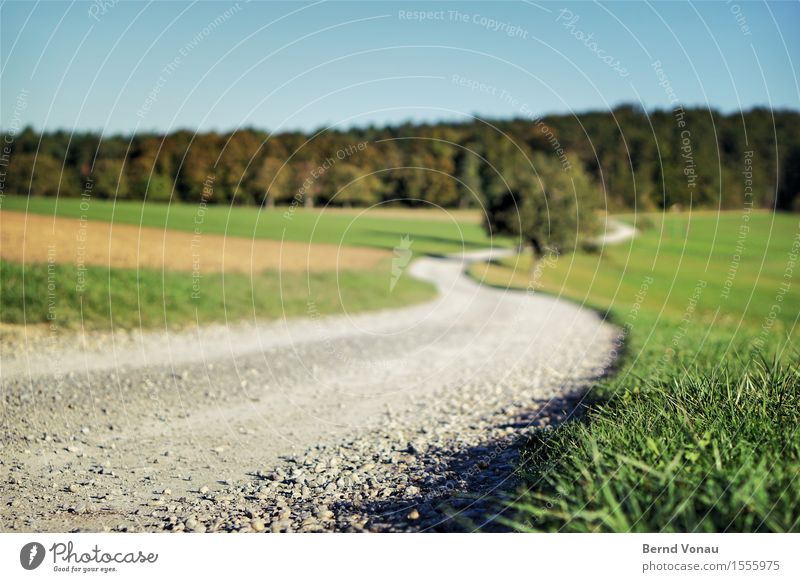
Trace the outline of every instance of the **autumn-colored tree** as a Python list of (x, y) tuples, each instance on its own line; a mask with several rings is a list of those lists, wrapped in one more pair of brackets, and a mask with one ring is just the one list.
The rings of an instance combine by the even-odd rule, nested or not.
[(217, 162), (218, 150), (217, 135), (213, 133), (197, 136), (186, 153), (179, 171), (176, 186), (178, 194), (182, 200), (191, 201), (199, 201), (202, 195), (204, 184), (212, 177), (215, 185), (214, 196), (210, 201), (217, 202), (221, 197), (217, 192), (217, 185), (220, 181)]
[(338, 162), (326, 173), (324, 184), (326, 200), (332, 205), (349, 207), (354, 206), (364, 206), (372, 204), (380, 200), (382, 183), (374, 174), (365, 173), (356, 166), (343, 162)]
[(258, 204), (272, 208), (277, 202), (286, 202), (292, 197), (291, 190), (292, 178), (289, 166), (285, 166), (281, 159), (272, 157), (265, 157), (253, 175), (251, 191), (255, 193), (254, 201)]

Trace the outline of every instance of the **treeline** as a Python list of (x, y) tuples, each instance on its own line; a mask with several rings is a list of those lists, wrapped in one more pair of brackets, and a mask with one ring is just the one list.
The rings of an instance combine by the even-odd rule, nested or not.
[(5, 148), (1, 165), (3, 193), (42, 196), (78, 196), (85, 191), (102, 198), (199, 201), (205, 184), (214, 183), (210, 202), (243, 204), (364, 205), (388, 200), (411, 206), (431, 203), (445, 207), (472, 207), (493, 196), (536, 184), (539, 176), (554, 175), (555, 169), (589, 185), (611, 210), (669, 208), (676, 205), (733, 208), (752, 202), (755, 207), (800, 210), (800, 113), (759, 109), (727, 115), (703, 109), (646, 112), (628, 105), (611, 111), (552, 116), (540, 119), (476, 120), (466, 123), (409, 124), (305, 133), (291, 132), (273, 135), (251, 128), (228, 133), (177, 131), (168, 135), (144, 134), (102, 137), (93, 133), (72, 134), (62, 131), (38, 134), (29, 128), (3, 136)]

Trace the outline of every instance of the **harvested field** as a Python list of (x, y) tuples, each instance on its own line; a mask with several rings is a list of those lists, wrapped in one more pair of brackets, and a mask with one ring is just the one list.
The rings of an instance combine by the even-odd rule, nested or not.
[(45, 263), (51, 260), (57, 263), (132, 269), (143, 268), (210, 273), (227, 272), (250, 273), (270, 269), (288, 272), (369, 269), (392, 254), (387, 250), (295, 242), (286, 242), (169, 230), (123, 224), (54, 217), (16, 212), (0, 211), (0, 259), (21, 263)]

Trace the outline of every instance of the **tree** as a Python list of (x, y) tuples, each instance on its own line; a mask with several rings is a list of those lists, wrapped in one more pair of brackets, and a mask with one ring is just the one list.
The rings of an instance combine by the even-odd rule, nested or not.
[(792, 150), (787, 157), (782, 170), (782, 178), (779, 186), (777, 202), (777, 207), (782, 210), (800, 211), (800, 147)]
[(489, 198), (486, 205), (486, 228), (490, 235), (504, 235), (518, 237), (521, 242), (529, 244), (533, 253), (534, 263), (548, 251), (560, 253), (573, 249), (585, 235), (594, 231), (594, 212), (597, 206), (598, 192), (582, 168), (574, 167), (569, 171), (563, 171), (559, 165), (541, 154), (535, 154), (532, 159), (533, 168), (528, 167), (523, 171), (516, 167), (505, 180), (508, 184), (505, 190)]
[(139, 194), (140, 192), (142, 199), (145, 194), (148, 201), (170, 201), (173, 188), (173, 183), (168, 177), (160, 174), (153, 174), (150, 178), (146, 177), (142, 178), (136, 189)]
[(292, 179), (290, 183), (292, 197), (298, 197), (298, 200), (302, 200), (303, 206), (307, 208), (314, 208), (316, 199), (320, 192), (320, 181), (322, 174), (319, 169), (319, 166), (310, 160), (297, 161), (292, 166), (294, 172), (291, 176)]
[(326, 195), (331, 204), (346, 206), (367, 206), (381, 199), (381, 181), (373, 174), (366, 174), (356, 166), (347, 163), (339, 162), (328, 171), (325, 176)]
[(124, 167), (125, 161), (122, 159), (105, 159), (96, 161), (92, 174), (92, 178), (94, 181), (93, 194), (100, 198), (127, 198), (129, 194), (128, 182)]
[(287, 201), (292, 198), (291, 186), (292, 178), (289, 166), (285, 166), (281, 159), (273, 157), (265, 157), (254, 174), (251, 189), (256, 203), (268, 207), (273, 207), (277, 201)]
[(74, 195), (79, 189), (75, 187), (79, 183), (72, 169), (66, 168), (62, 175), (62, 165), (60, 161), (46, 154), (41, 155), (14, 152), (11, 156), (8, 166), (5, 190), (9, 193), (40, 196), (56, 196), (63, 192), (69, 192), (65, 195)]
[[(215, 165), (217, 154), (216, 142), (218, 138), (217, 134), (212, 133), (205, 135), (198, 135), (189, 149), (179, 171), (176, 187), (177, 193), (183, 201), (199, 201), (203, 193), (204, 184), (211, 180), (216, 184), (221, 181)], [(215, 191), (214, 202), (220, 198)]]
[(458, 179), (457, 187), (459, 200), (458, 205), (461, 208), (465, 208), (477, 206), (482, 197), (482, 190), (480, 174), (480, 160), (475, 153), (468, 151), (461, 151), (456, 162), (456, 176)]

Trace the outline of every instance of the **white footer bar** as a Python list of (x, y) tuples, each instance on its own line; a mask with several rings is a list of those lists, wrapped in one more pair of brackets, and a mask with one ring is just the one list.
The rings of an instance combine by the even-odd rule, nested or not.
[(398, 581), (421, 580), (540, 580), (550, 576), (558, 579), (671, 580), (800, 580), (800, 534), (555, 534), (240, 534), (0, 534), (0, 580), (140, 580), (237, 579), (290, 580), (330, 579)]

